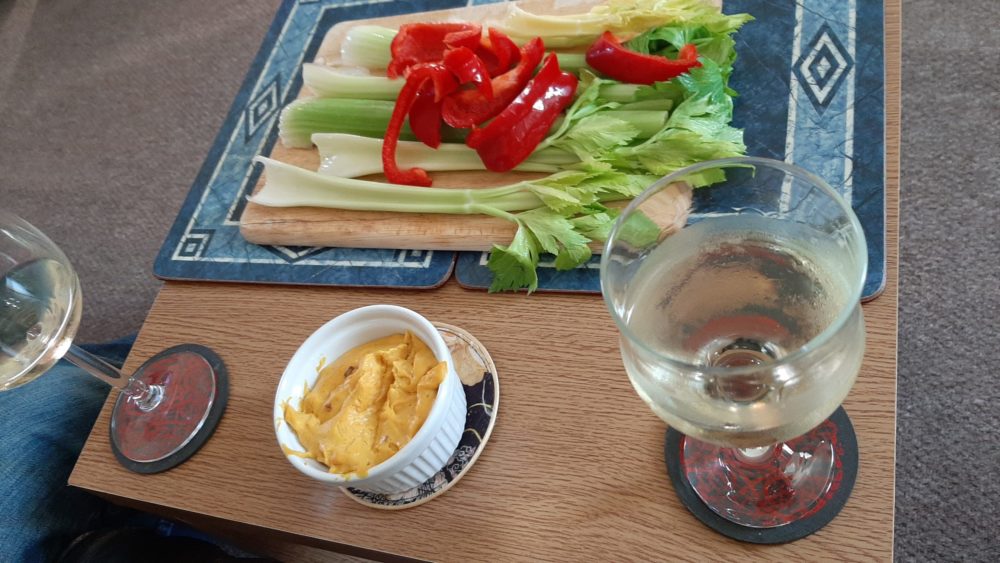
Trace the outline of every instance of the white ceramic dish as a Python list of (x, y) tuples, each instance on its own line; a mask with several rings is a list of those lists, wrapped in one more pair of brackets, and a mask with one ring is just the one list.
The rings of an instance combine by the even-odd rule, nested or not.
[(323, 357), (328, 365), (351, 349), (382, 337), (409, 331), (428, 345), (438, 360), (448, 362), (448, 371), (426, 420), (411, 441), (390, 458), (370, 469), (366, 477), (346, 476), (330, 473), (325, 465), (317, 461), (286, 454), (286, 458), (296, 469), (317, 480), (367, 491), (390, 493), (412, 489), (430, 478), (444, 466), (457, 446), (465, 425), (466, 413), (465, 394), (448, 348), (440, 334), (427, 319), (409, 309), (392, 305), (373, 305), (349, 311), (328, 322), (313, 333), (298, 349), (286, 367), (277, 388), (274, 404), (274, 424), (279, 445), (295, 451), (304, 451), (294, 432), (283, 420), (283, 404), (287, 401), (297, 407), (307, 388), (312, 388), (318, 376), (317, 366)]

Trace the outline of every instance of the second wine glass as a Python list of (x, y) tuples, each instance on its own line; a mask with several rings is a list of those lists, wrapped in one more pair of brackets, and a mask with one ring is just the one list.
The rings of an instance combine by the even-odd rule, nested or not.
[[(866, 274), (867, 249), (863, 231), (850, 206), (821, 179), (796, 167), (766, 158), (737, 158), (704, 163), (681, 170), (650, 187), (624, 210), (608, 239), (601, 263), (602, 292), (619, 329), (623, 364), (636, 391), (659, 417), (685, 436), (677, 451), (668, 451), (699, 498), (718, 515), (739, 525), (760, 528), (781, 526), (807, 517), (823, 506), (838, 477), (837, 443), (823, 423), (848, 395), (860, 368), (864, 350), (864, 325), (859, 299)], [(678, 223), (675, 211), (677, 199), (692, 196), (691, 213)]]
[(72, 344), (81, 316), (82, 300), (79, 280), (67, 257), (47, 236), (26, 221), (0, 209), (0, 392), (22, 385), (41, 375), (60, 359), (64, 358), (120, 391), (111, 419), (111, 446), (119, 462), (135, 472), (150, 473), (165, 470), (185, 460), (196, 451), (213, 431), (223, 412), (228, 394), (228, 382), (223, 362), (212, 350), (198, 345), (184, 344), (159, 352), (129, 377), (97, 357)]

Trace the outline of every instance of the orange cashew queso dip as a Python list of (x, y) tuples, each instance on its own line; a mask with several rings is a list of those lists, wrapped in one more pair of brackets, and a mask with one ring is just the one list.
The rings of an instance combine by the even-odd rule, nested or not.
[(438, 361), (425, 343), (408, 332), (382, 338), (354, 348), (330, 365), (323, 367), (313, 388), (305, 394), (297, 410), (286, 402), (283, 416), (307, 452), (285, 452), (325, 463), (331, 473), (366, 476), (368, 470), (392, 456), (411, 440), (423, 424), (436, 398), (438, 388), (447, 374), (447, 363)]

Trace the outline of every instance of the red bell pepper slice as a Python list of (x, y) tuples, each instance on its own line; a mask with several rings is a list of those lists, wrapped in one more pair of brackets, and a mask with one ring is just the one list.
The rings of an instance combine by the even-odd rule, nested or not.
[(605, 32), (586, 52), (586, 62), (591, 67), (608, 77), (620, 81), (639, 84), (649, 84), (674, 78), (688, 71), (692, 68), (701, 66), (695, 45), (687, 44), (680, 50), (678, 59), (672, 60), (664, 57), (639, 53), (626, 49), (611, 32)]
[(433, 148), (440, 146), (441, 140), (441, 102), (435, 100), (435, 88), (432, 81), (426, 80), (416, 95), (408, 114), (410, 128), (419, 141)]
[(479, 29), (449, 33), (445, 38), (445, 43), (452, 48), (464, 47), (474, 52), (474, 54), (482, 60), (488, 72), (489, 76), (493, 77), (506, 72), (519, 61), (519, 48), (510, 38), (498, 30), (490, 28), (487, 35), (483, 35)]
[(453, 73), (460, 83), (473, 83), (478, 91), (488, 100), (493, 99), (493, 92), (489, 74), (483, 61), (470, 49), (466, 47), (458, 47), (447, 50), (444, 55), (444, 66)]
[(410, 67), (407, 72), (406, 82), (398, 95), (385, 135), (382, 148), (382, 158), (383, 170), (389, 182), (393, 183), (420, 186), (431, 186), (431, 179), (425, 170), (418, 168), (400, 170), (395, 158), (395, 153), (403, 123), (413, 106), (419, 93), (426, 83), (430, 83), (434, 88), (434, 102), (440, 102), (441, 98), (458, 87), (450, 72), (440, 63), (420, 63)]
[(518, 63), (520, 56), (519, 50), (517, 46), (507, 35), (500, 31), (493, 28), (488, 28), (488, 45), (484, 45), (496, 58), (499, 66), (506, 72), (513, 65)]
[(542, 58), (544, 51), (543, 41), (537, 36), (520, 50), (520, 60), (513, 69), (492, 79), (491, 82), (493, 97), (489, 99), (477, 90), (460, 90), (445, 98), (442, 110), (442, 117), (447, 124), (459, 128), (473, 127), (497, 115), (512, 102), (525, 87)]
[(499, 172), (511, 170), (526, 159), (548, 133), (555, 120), (566, 107), (571, 104), (578, 82), (574, 75), (560, 70), (556, 56), (553, 52), (547, 58), (541, 69), (512, 103), (483, 128), (472, 130), (465, 143), (476, 150), (487, 169)]
[(404, 75), (406, 69), (416, 64), (430, 62), (440, 62), (447, 47), (445, 38), (452, 34), (459, 33), (468, 33), (478, 37), (481, 33), (481, 26), (476, 24), (458, 23), (418, 23), (401, 25), (390, 46), (392, 58), (387, 70), (388, 78), (396, 78)]
[(450, 48), (465, 47), (471, 50), (475, 51), (481, 43), (482, 33), (480, 26), (472, 24), (469, 29), (449, 33), (444, 39), (446, 46)]

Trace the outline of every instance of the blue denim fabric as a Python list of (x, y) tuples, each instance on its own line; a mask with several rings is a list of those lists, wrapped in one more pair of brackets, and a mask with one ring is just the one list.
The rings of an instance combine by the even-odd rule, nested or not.
[[(0, 394), (0, 561), (48, 561), (54, 559), (74, 538), (89, 530), (145, 518), (138, 513), (112, 505), (84, 491), (68, 487), (67, 480), (98, 414), (110, 390), (109, 386), (65, 361), (61, 361), (41, 377), (18, 388)], [(112, 343), (83, 347), (118, 366), (122, 364), (134, 340), (133, 336)]]

